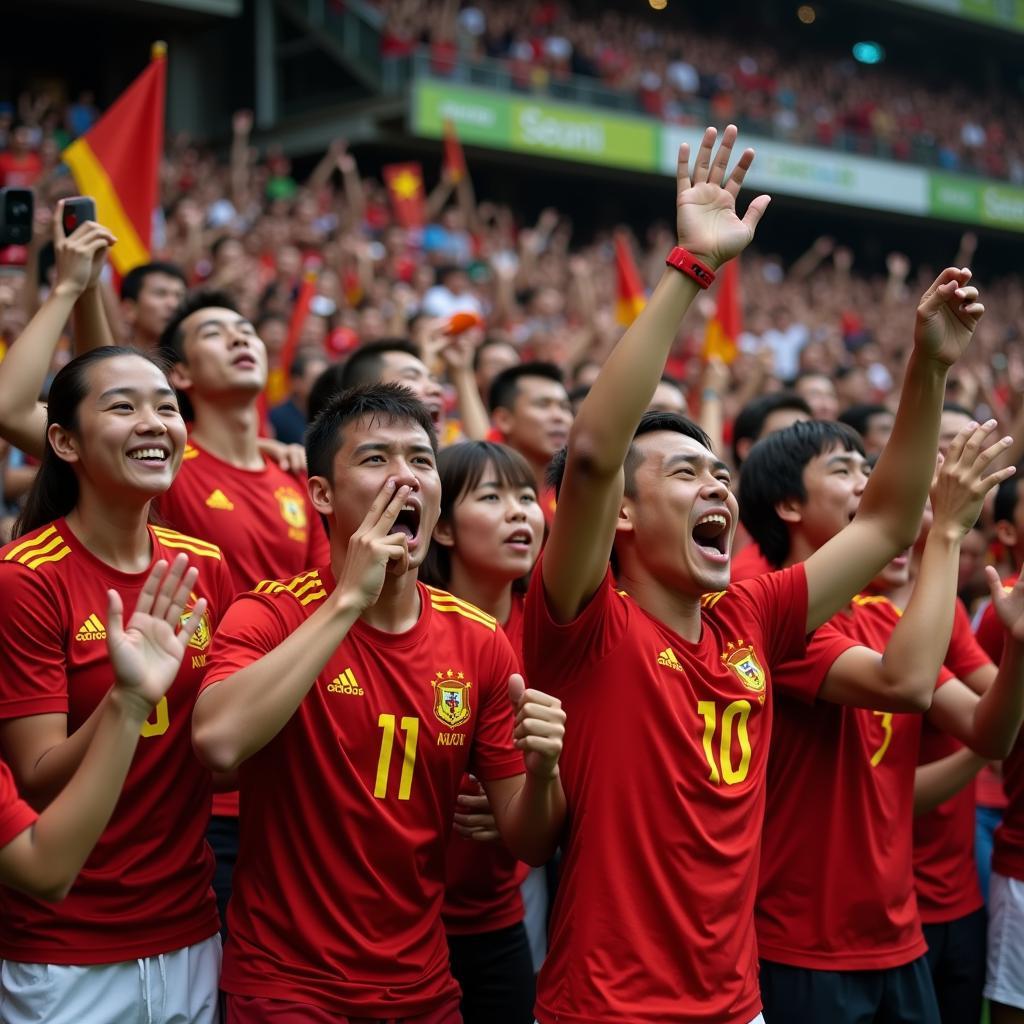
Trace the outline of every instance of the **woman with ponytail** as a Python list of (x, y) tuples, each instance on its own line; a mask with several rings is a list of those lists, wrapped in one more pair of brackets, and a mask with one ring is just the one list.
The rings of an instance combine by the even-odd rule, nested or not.
[[(215, 1022), (220, 951), (216, 905), (210, 887), (214, 861), (204, 840), (212, 789), (211, 778), (191, 753), (190, 718), (214, 627), (233, 594), (219, 548), (149, 523), (150, 502), (168, 489), (181, 462), (186, 436), (173, 389), (159, 364), (130, 348), (103, 347), (74, 359), (58, 372), (50, 388), (46, 420), (46, 449), (13, 542), (0, 549), (0, 587), (6, 612), (0, 621), (0, 745), (22, 796), (35, 810), (51, 808), (102, 739), (108, 718), (124, 698), (106, 647), (123, 639), (121, 620), (143, 622), (150, 614), (187, 637), (183, 659), (170, 687), (141, 724), (120, 800), (76, 882), (60, 907), (0, 888), (0, 1016), (6, 1024), (45, 1020), (50, 1024), (120, 1024), (124, 1021)], [(178, 605), (178, 586), (152, 589), (168, 568), (185, 587)]]

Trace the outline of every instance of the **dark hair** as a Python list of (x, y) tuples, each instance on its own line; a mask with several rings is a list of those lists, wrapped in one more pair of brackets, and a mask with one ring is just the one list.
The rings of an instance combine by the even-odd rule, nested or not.
[(120, 288), (120, 296), (122, 300), (137, 301), (143, 288), (145, 280), (149, 275), (160, 274), (175, 278), (187, 287), (188, 282), (184, 271), (174, 263), (157, 261), (143, 264), (135, 267), (122, 278)]
[(214, 240), (210, 247), (211, 258), (215, 259), (222, 248), (226, 244), (233, 241), (241, 244), (240, 240), (235, 235), (229, 234), (225, 234)]
[(888, 407), (882, 404), (874, 403), (859, 403), (849, 407), (838, 416), (838, 421), (847, 425), (863, 437), (867, 435), (871, 419), (878, 415), (890, 413)]
[(342, 382), (345, 368), (343, 363), (333, 363), (322, 372), (311, 388), (307, 402), (307, 413), (310, 424), (314, 420), (333, 398), (345, 389)]
[(1013, 523), (1019, 496), (1019, 472), (1000, 482), (997, 488), (993, 508), (993, 523), (1004, 521)]
[(355, 350), (345, 363), (341, 379), (342, 388), (346, 389), (378, 382), (384, 363), (383, 357), (389, 352), (401, 352), (421, 359), (420, 349), (411, 341), (404, 338), (385, 338), (365, 344)]
[(538, 361), (531, 361), (507, 368), (497, 375), (492, 382), (488, 398), (488, 410), (493, 413), (498, 408), (512, 409), (518, 393), (519, 381), (525, 377), (540, 377), (556, 382), (564, 387), (564, 377), (561, 369), (554, 363)]
[[(670, 412), (655, 411), (644, 413), (634, 433), (633, 438), (624, 460), (625, 494), (632, 497), (636, 495), (636, 473), (643, 460), (643, 454), (635, 441), (646, 434), (665, 431), (677, 433), (695, 440), (710, 451), (714, 451), (710, 438), (700, 426), (685, 416)], [(557, 498), (563, 481), (567, 457), (567, 448), (563, 448), (552, 457), (546, 472), (546, 482), (554, 489)]]
[(369, 417), (389, 423), (404, 422), (422, 427), (435, 453), (438, 447), (436, 432), (429, 412), (407, 387), (392, 383), (374, 383), (348, 389), (330, 396), (306, 431), (305, 442), (308, 475), (332, 478), (334, 457), (342, 444), (342, 431), (345, 425), (363, 417)]
[(769, 416), (776, 411), (791, 410), (805, 413), (808, 417), (812, 417), (812, 412), (806, 400), (794, 392), (784, 391), (755, 398), (742, 408), (735, 419), (733, 427), (732, 452), (734, 465), (738, 468), (743, 460), (738, 450), (740, 440), (758, 441)]
[(942, 406), (942, 412), (951, 412), (963, 415), (971, 420), (975, 420), (975, 414), (963, 405), (953, 401), (945, 401)]
[(321, 351), (311, 350), (305, 350), (297, 353), (293, 358), (288, 369), (288, 374), (291, 379), (299, 379), (304, 376), (310, 363), (314, 363), (320, 361), (327, 361), (326, 355)]
[[(488, 467), (492, 467), (500, 485), (514, 488), (527, 487), (536, 492), (536, 482), (528, 463), (517, 451), (505, 445), (486, 441), (466, 441), (452, 445), (440, 452), (437, 465), (441, 484), (441, 498), (439, 522), (452, 520), (455, 506), (464, 495), (474, 490), (480, 483)], [(426, 584), (448, 590), (451, 578), (451, 549), (436, 542), (432, 542), (420, 570), (419, 579)], [(514, 585), (519, 592), (525, 591), (526, 577), (516, 581)]]
[(513, 342), (504, 338), (490, 337), (484, 340), (474, 351), (472, 361), (472, 367), (474, 371), (478, 370), (480, 366), (482, 355), (487, 349), (494, 348), (500, 346), (506, 346), (510, 348), (518, 354), (518, 350)]
[(159, 351), (171, 365), (184, 361), (184, 333), (182, 329), (183, 322), (194, 313), (202, 309), (215, 308), (223, 308), (239, 314), (235, 300), (227, 292), (209, 289), (201, 289), (190, 294), (175, 312), (162, 333), (159, 343)]
[(581, 402), (585, 399), (591, 390), (591, 385), (575, 385), (568, 393), (568, 396), (571, 404), (575, 405), (576, 403)]
[[(57, 456), (47, 437), (39, 469), (14, 528), (14, 537), (21, 536), (66, 515), (76, 507), (79, 497), (78, 478), (72, 466)], [(53, 379), (48, 392), (46, 430), (55, 423), (71, 431), (79, 430), (79, 410), (90, 389), (90, 370), (96, 364), (115, 357), (130, 356), (146, 360), (166, 373), (165, 367), (160, 360), (134, 348), (123, 346), (102, 346), (77, 356), (60, 369)]]
[(860, 436), (845, 424), (831, 421), (810, 420), (797, 423), (769, 435), (755, 443), (743, 465), (739, 487), (739, 509), (741, 522), (757, 543), (767, 560), (776, 568), (783, 565), (790, 552), (790, 539), (787, 525), (776, 513), (776, 504), (788, 500), (806, 501), (807, 495), (802, 474), (811, 460), (837, 448), (865, 455)]

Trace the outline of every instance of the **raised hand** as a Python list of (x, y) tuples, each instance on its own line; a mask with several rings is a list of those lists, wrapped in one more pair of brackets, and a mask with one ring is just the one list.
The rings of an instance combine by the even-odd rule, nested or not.
[(927, 357), (949, 366), (953, 365), (965, 352), (985, 310), (979, 299), (977, 288), (968, 284), (972, 272), (967, 268), (946, 268), (936, 279), (922, 297), (917, 309), (914, 339), (916, 350)]
[(387, 574), (400, 575), (407, 571), (409, 563), (408, 538), (404, 533), (390, 533), (411, 491), (407, 484), (396, 488), (397, 480), (389, 478), (371, 505), (362, 523), (349, 540), (345, 562), (340, 575), (337, 590), (340, 601), (353, 601), (361, 610), (374, 605), (379, 597)]
[(54, 241), (57, 279), (56, 289), (77, 295), (94, 286), (98, 282), (109, 247), (116, 243), (116, 238), (108, 229), (93, 221), (87, 221), (77, 227), (69, 237), (65, 235), (63, 227), (63, 200), (60, 200), (54, 219)]
[(754, 150), (745, 149), (731, 174), (726, 178), (727, 168), (737, 136), (737, 127), (728, 125), (717, 151), (712, 157), (717, 131), (712, 126), (706, 129), (698, 151), (692, 175), (689, 169), (689, 144), (680, 145), (677, 167), (677, 243), (715, 268), (741, 252), (752, 240), (757, 225), (770, 201), (770, 196), (762, 195), (752, 200), (742, 220), (736, 214), (736, 199), (745, 176), (754, 159)]
[(986, 475), (987, 468), (1006, 450), (1012, 441), (1010, 437), (1003, 437), (986, 447), (997, 425), (994, 419), (980, 425), (972, 424), (960, 431), (951, 444), (944, 460), (938, 469), (932, 485), (931, 496), (933, 515), (932, 529), (950, 529), (957, 538), (966, 535), (975, 524), (980, 514), (985, 497), (989, 491), (1015, 472), (1013, 465)]
[(996, 569), (987, 565), (986, 572), (992, 603), (1008, 637), (1018, 643), (1024, 643), (1024, 570), (1011, 590), (1004, 589)]
[(125, 628), (123, 621), (123, 603), (116, 590), (108, 590), (107, 646), (115, 675), (115, 689), (138, 700), (146, 715), (164, 696), (176, 678), (189, 641), (200, 623), (206, 608), (205, 598), (196, 602), (187, 621), (180, 626), (181, 615), (198, 578), (198, 568), (189, 568), (187, 556), (179, 554), (171, 564), (161, 559), (155, 564), (140, 594), (134, 611)]
[(514, 745), (524, 753), (527, 772), (543, 779), (553, 779), (558, 773), (558, 762), (562, 749), (566, 717), (559, 700), (540, 691), (526, 688), (522, 676), (514, 673), (509, 680), (509, 697), (515, 713)]

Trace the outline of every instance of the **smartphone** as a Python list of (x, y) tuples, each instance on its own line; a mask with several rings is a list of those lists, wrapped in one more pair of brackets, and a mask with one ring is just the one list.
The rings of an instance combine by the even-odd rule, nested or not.
[(13, 188), (0, 188), (0, 247), (28, 245), (31, 241), (34, 209), (34, 197), (31, 189)]
[(90, 197), (79, 196), (66, 199), (63, 208), (62, 223), (65, 236), (69, 235), (79, 226), (88, 220), (96, 221), (96, 208), (94, 199)]

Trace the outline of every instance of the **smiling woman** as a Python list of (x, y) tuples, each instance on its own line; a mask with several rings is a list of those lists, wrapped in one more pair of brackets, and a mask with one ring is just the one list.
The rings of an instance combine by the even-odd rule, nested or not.
[[(48, 1008), (59, 1005), (70, 1015), (106, 1024), (143, 1017), (145, 1008), (162, 999), (169, 1016), (204, 1024), (216, 1019), (220, 946), (217, 909), (209, 886), (214, 865), (204, 837), (212, 790), (211, 776), (192, 755), (189, 724), (212, 633), (234, 592), (217, 546), (148, 523), (151, 502), (170, 488), (184, 453), (186, 434), (173, 389), (158, 363), (130, 348), (101, 347), (71, 361), (56, 375), (50, 390), (43, 462), (18, 527), (18, 538), (0, 551), (0, 582), (6, 609), (0, 628), (0, 742), (22, 796), (37, 807), (46, 807), (74, 776), (118, 696), (106, 642), (123, 647), (122, 612), (130, 634), (144, 627), (148, 609), (173, 633), (179, 626), (185, 639), (155, 655), (178, 658), (168, 671), (174, 685), (152, 701), (149, 718), (134, 727), (138, 743), (112, 818), (59, 912), (11, 890), (1, 889), (0, 995), (5, 1021), (16, 1024), (49, 1016)], [(144, 593), (145, 583), (173, 564), (183, 587), (179, 603)], [(121, 594), (121, 604), (108, 599), (112, 588)]]

